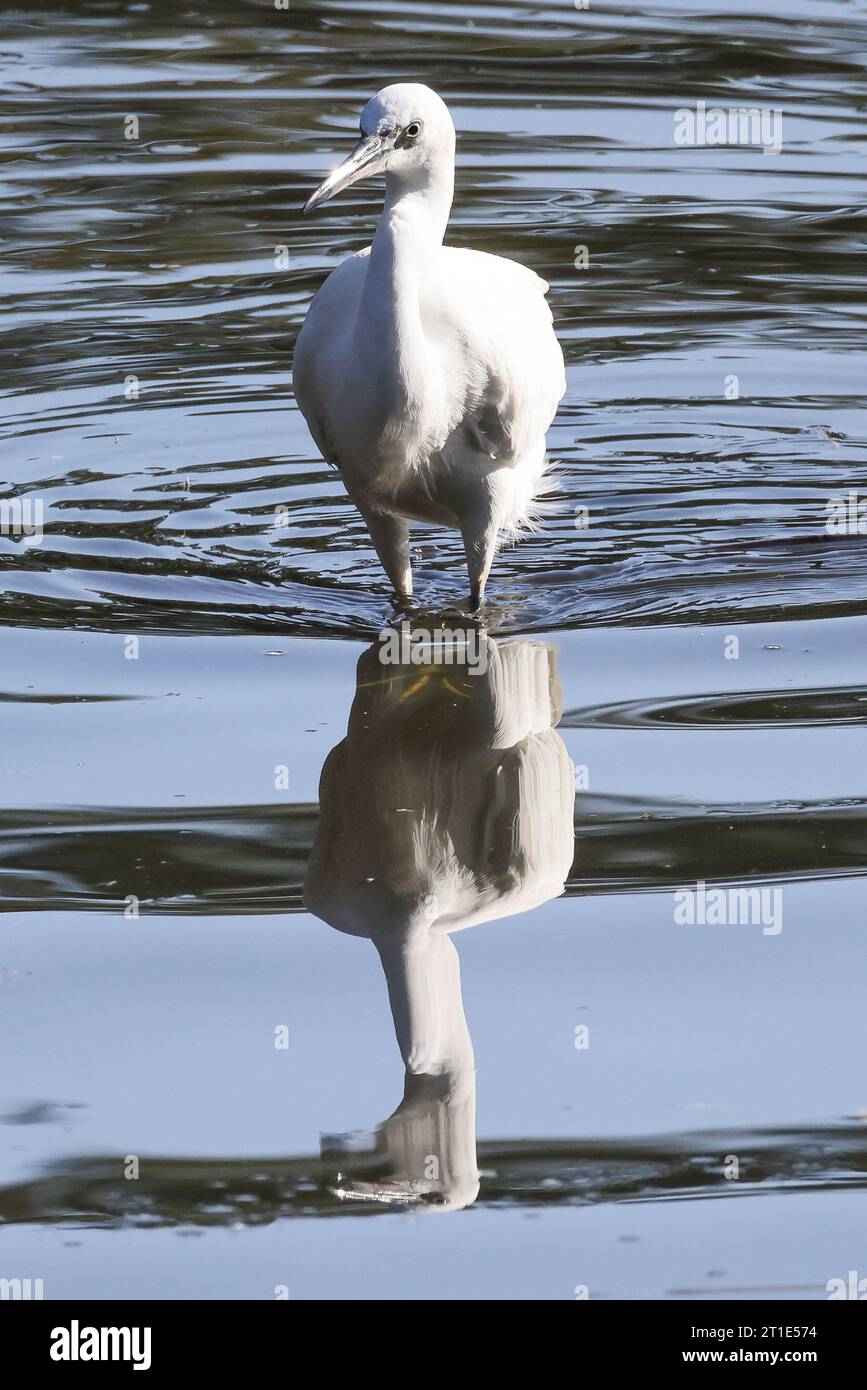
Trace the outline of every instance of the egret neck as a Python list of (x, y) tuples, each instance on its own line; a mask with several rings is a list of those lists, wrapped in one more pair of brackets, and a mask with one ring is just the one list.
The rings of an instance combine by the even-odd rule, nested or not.
[(373, 338), (383, 378), (397, 385), (398, 398), (391, 403), (394, 410), (420, 422), (426, 401), (430, 405), (432, 365), (430, 348), (423, 329), (421, 308), (425, 286), (444, 237), (453, 196), (454, 172), (452, 159), (443, 157), (419, 171), (414, 181), (387, 172), (384, 209), (373, 240), (356, 326), (363, 356), (367, 358)]

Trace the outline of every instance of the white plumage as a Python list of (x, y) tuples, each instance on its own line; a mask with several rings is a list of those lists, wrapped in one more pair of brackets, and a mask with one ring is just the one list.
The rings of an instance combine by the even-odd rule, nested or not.
[(545, 465), (545, 436), (565, 388), (563, 357), (555, 335), (544, 281), (514, 260), (442, 245), (453, 195), (455, 134), (449, 110), (433, 90), (418, 84), (398, 84), (385, 88), (367, 104), (361, 118), (362, 139), (351, 156), (323, 182), (308, 202), (307, 211), (363, 177), (385, 172), (386, 201), (372, 246), (348, 258), (328, 278), (311, 305), (296, 345), (294, 376), (295, 398), (324, 457), (339, 468), (349, 493), (365, 519), (380, 560), (401, 600), (412, 596), (408, 520), (438, 523), (460, 530), (466, 550), (473, 608), (480, 603), (499, 538), (527, 526)]

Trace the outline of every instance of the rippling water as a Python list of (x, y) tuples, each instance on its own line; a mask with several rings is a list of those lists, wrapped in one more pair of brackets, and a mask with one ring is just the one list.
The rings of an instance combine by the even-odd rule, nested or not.
[[(557, 484), (540, 533), (499, 558), (491, 597), (509, 629), (540, 630), (592, 623), (683, 622), (796, 612), (864, 612), (864, 539), (826, 534), (826, 502), (864, 477), (865, 253), (861, 152), (865, 136), (864, 12), (852, 3), (702, 17), (690, 5), (655, 8), (443, 4), (411, 6), (294, 3), (285, 13), (260, 4), (71, 5), (50, 27), (14, 8), (4, 21), (7, 98), (3, 123), (4, 476), (15, 494), (44, 500), (46, 537), (39, 548), (3, 541), (4, 622), (215, 632), (262, 629), (364, 635), (388, 612), (388, 585), (338, 478), (319, 460), (291, 396), (291, 347), (311, 295), (340, 256), (368, 242), (381, 192), (356, 188), (307, 221), (299, 210), (316, 179), (350, 145), (360, 103), (386, 79), (419, 78), (439, 88), (451, 103), (460, 137), (457, 193), (450, 235), (455, 242), (520, 258), (547, 279), (568, 365), (568, 391), (551, 437)], [(675, 146), (673, 111), (696, 102), (774, 106), (783, 111), (783, 152)], [(453, 599), (460, 538), (417, 530), (416, 562), (426, 603)], [(126, 117), (136, 117), (139, 139), (124, 139)], [(576, 270), (576, 246), (586, 246), (590, 265)], [(729, 376), (738, 377), (739, 399), (725, 398)], [(578, 507), (590, 509), (587, 529), (575, 525)]]
[[(43, 506), (43, 539), (0, 534), (3, 774), (0, 820), (0, 1049), (17, 1060), (0, 1090), (0, 1276), (45, 1272), (49, 1296), (266, 1297), (288, 1277), (298, 1297), (568, 1297), (584, 1281), (601, 1297), (823, 1297), (826, 1281), (856, 1266), (867, 1148), (863, 1039), (867, 537), (828, 529), (828, 503), (866, 489), (863, 151), (867, 127), (867, 10), (855, 0), (727, 5), (380, 3), (69, 3), (52, 9), (1, 4), (0, 499)], [(382, 189), (361, 184), (304, 220), (304, 199), (353, 141), (360, 106), (382, 84), (424, 80), (449, 101), (459, 134), (452, 242), (518, 258), (548, 280), (569, 386), (549, 439), (557, 464), (539, 531), (496, 559), (485, 619), (499, 662), (551, 663), (550, 707), (538, 727), (496, 687), (464, 688), (437, 672), (370, 697), (370, 642), (392, 612), (388, 584), (338, 476), (319, 459), (292, 397), (292, 347), (312, 295), (340, 258), (370, 241)], [(308, 911), (312, 868), (329, 850), (334, 891), (363, 851), (379, 864), (349, 889), (382, 877), (396, 900), (409, 889), (402, 822), (423, 803), (433, 825), (460, 841), (487, 925), (458, 935), (465, 1017), (478, 1063), (476, 1203), (441, 1227), (390, 1209), (409, 1150), (441, 1098), (404, 1094), (375, 932)], [(673, 928), (672, 893), (703, 881), (782, 893), (784, 928)], [(781, 110), (782, 152), (675, 144), (675, 111), (696, 104)], [(459, 537), (417, 527), (413, 555), (421, 604), (441, 614), (465, 594)], [(536, 886), (526, 864), (556, 838), (561, 862)], [(123, 1183), (117, 1155), (145, 1154), (141, 1184)], [(574, 808), (555, 825), (567, 763), (577, 776)], [(284, 1061), (271, 1039), (285, 1022), (292, 1044)], [(744, 1180), (729, 1183), (721, 1165), (741, 1156)], [(581, 1054), (573, 1039), (589, 1020), (594, 1046)]]

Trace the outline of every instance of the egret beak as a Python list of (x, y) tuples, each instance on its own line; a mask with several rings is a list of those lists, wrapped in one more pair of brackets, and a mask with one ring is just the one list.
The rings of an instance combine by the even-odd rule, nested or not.
[(383, 171), (387, 157), (392, 147), (392, 141), (380, 134), (363, 137), (350, 156), (327, 176), (305, 204), (304, 213), (310, 212), (350, 185), (364, 178)]

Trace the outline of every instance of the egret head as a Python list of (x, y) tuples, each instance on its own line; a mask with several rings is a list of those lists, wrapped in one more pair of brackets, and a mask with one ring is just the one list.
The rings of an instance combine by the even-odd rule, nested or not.
[(361, 139), (351, 155), (324, 180), (305, 205), (304, 211), (309, 212), (359, 180), (386, 173), (409, 185), (424, 183), (431, 169), (446, 161), (450, 168), (454, 157), (455, 137), (454, 125), (446, 105), (434, 91), (423, 84), (401, 83), (385, 87), (367, 103), (360, 117)]

